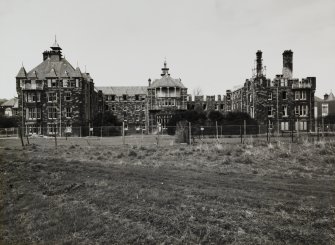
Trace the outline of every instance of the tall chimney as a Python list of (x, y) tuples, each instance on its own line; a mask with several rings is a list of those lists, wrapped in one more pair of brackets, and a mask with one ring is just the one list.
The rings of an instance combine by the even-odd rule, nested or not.
[(256, 53), (256, 73), (257, 77), (261, 77), (263, 75), (262, 72), (262, 51), (260, 50), (259, 49)]
[(283, 53), (283, 77), (285, 78), (292, 79), (293, 75), (293, 52), (290, 50), (285, 50)]
[(149, 88), (151, 85), (151, 79), (149, 77), (148, 82)]

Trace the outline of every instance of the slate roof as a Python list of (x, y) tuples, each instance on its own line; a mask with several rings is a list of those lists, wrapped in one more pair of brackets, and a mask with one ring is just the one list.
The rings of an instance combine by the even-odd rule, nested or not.
[(315, 96), (314, 95), (314, 100), (318, 102), (320, 102), (324, 100), (319, 97)]
[(129, 95), (142, 94), (147, 94), (147, 86), (111, 86), (107, 87), (96, 87), (97, 89), (102, 91), (103, 94), (108, 95), (108, 94), (111, 95), (121, 96), (125, 94)]
[[(65, 71), (72, 77), (81, 77), (81, 73), (79, 68), (75, 69), (73, 67), (65, 58), (62, 58), (58, 61), (52, 61), (48, 58), (41, 63), (33, 69), (28, 72), (27, 76), (29, 77), (33, 76), (34, 78), (36, 75), (33, 73), (37, 73), (37, 78), (40, 79), (44, 79), (48, 76), (46, 75), (50, 75), (54, 73), (58, 76), (63, 76), (65, 73), (66, 75)], [(53, 68), (53, 73), (52, 71)]]
[(328, 96), (327, 101), (330, 101), (335, 100), (335, 97), (333, 93), (331, 91), (330, 94)]
[(22, 66), (19, 71), (16, 77), (19, 78), (25, 78), (27, 75), (25, 68)]
[(18, 108), (18, 100), (17, 98), (13, 98), (1, 104), (2, 107), (9, 107)]
[(168, 75), (164, 75), (163, 77), (159, 79), (155, 79), (151, 84), (150, 88), (165, 87), (172, 87), (185, 88), (185, 86), (181, 83), (181, 79), (174, 79), (172, 78)]

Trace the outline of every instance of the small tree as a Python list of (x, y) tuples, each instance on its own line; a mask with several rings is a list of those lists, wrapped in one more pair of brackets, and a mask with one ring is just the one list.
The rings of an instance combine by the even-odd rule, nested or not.
[[(97, 113), (93, 120), (93, 126), (96, 127), (108, 126), (107, 129), (104, 129), (104, 132), (107, 132), (109, 136), (110, 135), (119, 135), (121, 132), (121, 128), (119, 127), (123, 125), (122, 124), (114, 114), (110, 111), (107, 111), (103, 112)], [(100, 135), (100, 129), (99, 131), (95, 131), (95, 135)]]

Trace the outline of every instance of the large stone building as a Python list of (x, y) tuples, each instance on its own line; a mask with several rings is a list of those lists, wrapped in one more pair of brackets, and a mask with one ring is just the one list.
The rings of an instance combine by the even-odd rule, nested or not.
[(43, 59), (41, 63), (27, 73), (23, 65), (16, 76), (16, 88), (18, 95), (18, 111), (21, 116), (21, 124), (25, 129), (26, 134), (37, 134), (52, 135), (57, 134), (62, 136), (65, 130), (71, 131), (72, 127), (83, 127), (83, 131), (71, 132), (75, 134), (88, 134), (88, 129), (95, 114), (103, 109), (101, 105), (102, 99), (102, 93), (97, 91), (94, 87), (94, 83), (89, 73), (81, 72), (80, 67), (74, 68), (62, 55), (62, 50), (55, 39), (55, 43), (51, 46), (51, 50), (43, 52)]
[(113, 86), (109, 87), (96, 87), (101, 90), (104, 96), (104, 101), (105, 109), (109, 110), (115, 115), (116, 115), (120, 122), (125, 122), (125, 129), (130, 132), (146, 130), (147, 124), (147, 95), (148, 91), (146, 86)]
[[(260, 124), (265, 125), (274, 132), (293, 130), (310, 131), (314, 129), (315, 119), (314, 97), (316, 82), (316, 77), (309, 77), (300, 80), (293, 77), (293, 53), (290, 49), (283, 52), (283, 71), (273, 79), (266, 78), (261, 51), (257, 51), (253, 76), (242, 85), (232, 90), (226, 90), (226, 94), (206, 96), (198, 95), (193, 97), (187, 93), (187, 89), (180, 79), (175, 79), (170, 76), (166, 61), (162, 70), (161, 77), (152, 81), (148, 79), (148, 86), (112, 86), (95, 88), (90, 74), (73, 67), (62, 55), (61, 49), (55, 39), (50, 51), (43, 52), (43, 62), (27, 73), (23, 66), (16, 77), (16, 84), (18, 96), (18, 111), (22, 118), (22, 124), (25, 128), (27, 133), (49, 134), (62, 133), (67, 128), (81, 127), (88, 128), (93, 126), (92, 121), (96, 113), (106, 110), (112, 111), (130, 132), (153, 132), (157, 129), (165, 128), (172, 115), (179, 111), (199, 109), (206, 111), (216, 110), (224, 113), (232, 111), (246, 112)], [(73, 134), (82, 135), (89, 134), (81, 131)]]
[(267, 78), (265, 74), (265, 68), (263, 67), (262, 52), (257, 50), (256, 57), (256, 65), (252, 78), (246, 80), (242, 87), (231, 92), (231, 99), (227, 100), (226, 107), (226, 111), (239, 111), (249, 113), (251, 117), (256, 119), (260, 125), (267, 125), (270, 130), (277, 132), (291, 130), (309, 131), (313, 130), (314, 120), (314, 96), (316, 84), (316, 77), (309, 77), (300, 80), (293, 77), (293, 53), (290, 49), (283, 52), (283, 67), (282, 74), (277, 75), (274, 79)]

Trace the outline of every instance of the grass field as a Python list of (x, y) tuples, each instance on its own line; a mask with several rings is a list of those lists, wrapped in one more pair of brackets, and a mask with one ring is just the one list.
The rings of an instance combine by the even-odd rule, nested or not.
[(0, 175), (1, 179), (0, 214), (0, 244), (74, 244), (145, 243), (152, 244), (163, 243), (167, 244), (196, 243), (261, 244), (335, 244), (335, 143), (330, 142), (304, 143), (299, 144), (281, 143), (224, 144), (207, 143), (190, 146), (184, 145), (173, 145), (168, 139), (163, 146), (143, 145), (137, 141), (125, 146), (108, 144), (108, 140), (102, 141), (88, 141), (84, 139), (60, 140), (55, 150), (53, 140), (31, 139), (31, 144), (22, 149), (19, 139), (0, 140)]

